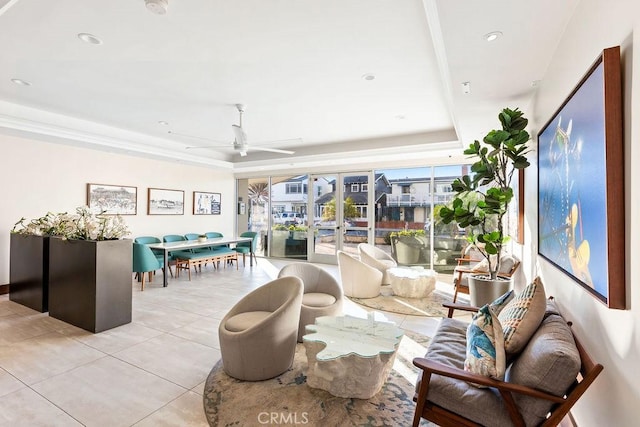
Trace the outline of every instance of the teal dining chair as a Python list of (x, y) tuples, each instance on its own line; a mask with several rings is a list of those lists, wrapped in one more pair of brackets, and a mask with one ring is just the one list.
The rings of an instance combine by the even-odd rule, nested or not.
[(152, 250), (145, 244), (133, 242), (133, 266), (132, 270), (139, 275), (141, 283), (141, 291), (144, 291), (145, 279), (145, 273), (148, 273), (149, 282), (152, 282), (152, 273), (159, 269), (163, 269), (163, 263), (157, 259)]
[(240, 234), (240, 237), (249, 237), (253, 238), (251, 242), (239, 242), (234, 249), (237, 252), (242, 254), (243, 258), (243, 266), (245, 266), (246, 258), (246, 253), (253, 257), (253, 261), (257, 264), (257, 259), (255, 255), (255, 252), (257, 248), (258, 236), (260, 235), (256, 232), (248, 231)]
[[(133, 242), (147, 245), (157, 243), (163, 243), (158, 237), (152, 236), (140, 236), (135, 238)], [(151, 249), (154, 254), (160, 263), (164, 265), (164, 255), (162, 250)], [(169, 270), (172, 277), (173, 277), (173, 272), (169, 264)]]

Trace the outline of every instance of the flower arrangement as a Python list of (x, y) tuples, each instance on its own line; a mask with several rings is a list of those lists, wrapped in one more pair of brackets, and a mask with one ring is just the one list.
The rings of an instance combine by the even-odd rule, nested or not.
[(76, 207), (76, 214), (47, 212), (44, 216), (27, 221), (24, 217), (16, 223), (11, 231), (13, 233), (46, 236), (56, 236), (71, 240), (113, 240), (123, 238), (131, 233), (120, 215), (93, 214), (87, 206)]

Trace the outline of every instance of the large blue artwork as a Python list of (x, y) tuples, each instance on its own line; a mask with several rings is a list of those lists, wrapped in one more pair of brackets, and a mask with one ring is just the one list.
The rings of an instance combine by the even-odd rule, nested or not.
[(602, 62), (589, 76), (565, 105), (539, 135), (539, 253), (606, 301), (608, 296), (607, 212), (604, 80)]

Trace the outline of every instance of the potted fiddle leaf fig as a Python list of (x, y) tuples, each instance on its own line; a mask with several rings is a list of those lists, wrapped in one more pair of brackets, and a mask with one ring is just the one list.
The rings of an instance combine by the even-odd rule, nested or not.
[[(443, 223), (457, 223), (459, 227), (468, 229), (467, 239), (485, 259), (488, 266), (486, 275), (471, 275), (469, 282), (472, 304), (474, 301), (474, 284), (484, 280), (483, 286), (498, 286), (501, 257), (504, 246), (509, 240), (503, 219), (514, 196), (511, 184), (514, 173), (529, 166), (526, 156), (530, 150), (527, 144), (530, 138), (529, 133), (525, 130), (528, 121), (520, 110), (504, 108), (498, 116), (503, 129), (492, 130), (480, 141), (475, 141), (463, 152), (475, 160), (470, 169), (471, 173), (454, 180), (452, 187), (456, 194), (451, 204), (440, 209), (439, 216)], [(510, 283), (508, 279), (506, 289), (508, 290)]]

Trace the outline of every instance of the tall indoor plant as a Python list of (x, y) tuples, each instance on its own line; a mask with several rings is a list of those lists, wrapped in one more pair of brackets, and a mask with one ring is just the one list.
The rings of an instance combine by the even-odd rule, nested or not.
[(453, 181), (452, 187), (456, 194), (450, 206), (441, 208), (439, 214), (442, 221), (447, 224), (453, 222), (469, 230), (467, 239), (487, 261), (489, 280), (497, 281), (503, 247), (510, 239), (505, 233), (503, 219), (514, 196), (511, 184), (514, 172), (529, 167), (526, 155), (529, 151), (527, 144), (530, 138), (526, 128), (528, 121), (520, 110), (505, 108), (498, 115), (503, 129), (490, 131), (481, 142), (475, 141), (463, 152), (476, 160), (471, 167), (471, 173)]

